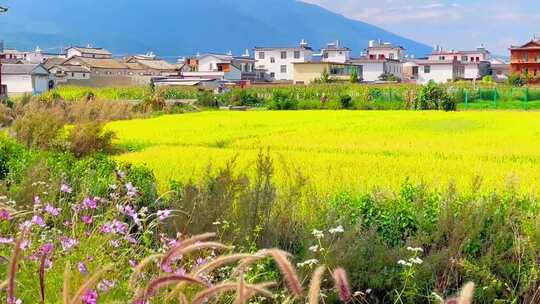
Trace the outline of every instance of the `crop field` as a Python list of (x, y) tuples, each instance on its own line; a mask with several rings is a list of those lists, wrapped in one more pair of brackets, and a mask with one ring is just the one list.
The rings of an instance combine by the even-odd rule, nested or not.
[(342, 190), (369, 190), (376, 186), (396, 189), (408, 179), (414, 182), (421, 182), (443, 189), (453, 181), (463, 192), (480, 183), (483, 190), (503, 189), (511, 185), (535, 193), (540, 181), (540, 112), (460, 112), (362, 111), (284, 111), (216, 112), (164, 116), (151, 119), (114, 122), (107, 127), (117, 132), (119, 143), (130, 151), (117, 156), (119, 160), (148, 166), (153, 169), (164, 191), (170, 180), (183, 181), (200, 178), (205, 171), (222, 167), (234, 158), (237, 170), (251, 170), (259, 152), (268, 150), (274, 159), (276, 183), (281, 184), (289, 183), (300, 174), (306, 177), (318, 192), (327, 193)]

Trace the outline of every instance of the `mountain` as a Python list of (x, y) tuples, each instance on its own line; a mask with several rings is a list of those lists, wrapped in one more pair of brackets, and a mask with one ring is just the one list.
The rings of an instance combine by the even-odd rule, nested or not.
[(211, 51), (220, 52), (232, 51), (239, 53), (257, 46), (282, 46), (297, 45), (301, 39), (306, 39), (313, 48), (320, 48), (332, 41), (339, 40), (352, 49), (357, 56), (366, 46), (369, 40), (379, 39), (404, 46), (409, 54), (424, 55), (431, 51), (430, 47), (363, 22), (350, 19), (317, 6), (293, 0), (101, 0), (0, 0), (0, 4), (9, 8), (8, 13), (0, 15), (0, 39), (4, 39), (6, 47), (32, 49), (38, 46), (46, 51), (57, 52), (63, 47), (71, 45), (93, 45), (107, 48), (116, 55), (153, 51), (159, 55), (173, 57)]

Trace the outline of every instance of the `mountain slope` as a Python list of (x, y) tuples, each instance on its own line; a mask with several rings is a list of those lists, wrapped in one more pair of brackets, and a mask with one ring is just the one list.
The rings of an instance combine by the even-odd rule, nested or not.
[(43, 0), (0, 0), (1, 4), (10, 7), (9, 13), (0, 16), (0, 38), (5, 40), (6, 46), (28, 49), (39, 45), (42, 49), (53, 51), (70, 44), (91, 44), (107, 48), (117, 55), (153, 51), (163, 56), (191, 55), (197, 52), (214, 51), (224, 52), (230, 50), (238, 53), (247, 48), (251, 49), (255, 46), (296, 45), (301, 39), (307, 39), (314, 48), (320, 48), (330, 41), (341, 40), (343, 44), (353, 49), (356, 55), (367, 46), (368, 40), (380, 39), (402, 45), (412, 54), (423, 55), (430, 51), (430, 47), (402, 37), (366, 23), (349, 19), (317, 6), (293, 0), (137, 0), (47, 0), (45, 5)]

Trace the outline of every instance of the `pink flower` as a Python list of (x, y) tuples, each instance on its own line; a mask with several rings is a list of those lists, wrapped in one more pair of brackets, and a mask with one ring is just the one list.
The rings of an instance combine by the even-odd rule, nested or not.
[(84, 199), (83, 204), (86, 208), (91, 209), (96, 209), (97, 207), (97, 199), (88, 197)]
[(61, 192), (66, 193), (72, 193), (72, 188), (68, 185), (64, 183), (64, 184), (61, 185), (60, 190)]
[(20, 249), (25, 250), (31, 246), (31, 241), (29, 240), (23, 240), (20, 244)]
[(129, 262), (130, 266), (133, 268), (137, 267), (138, 263), (136, 260), (134, 260), (130, 259)]
[(127, 216), (132, 217), (136, 215), (137, 214), (135, 209), (131, 206), (129, 205), (125, 205), (127, 206), (123, 206), (120, 210), (121, 213)]
[(60, 237), (60, 239), (63, 251), (67, 251), (71, 249), (77, 245), (78, 243), (79, 242), (75, 239), (70, 238), (65, 236)]
[(55, 217), (59, 215), (61, 209), (57, 208), (54, 207), (49, 204), (47, 204), (44, 209), (46, 213), (47, 213), (52, 216)]
[(171, 210), (165, 209), (166, 210), (161, 210), (157, 211), (157, 215), (159, 220), (162, 221), (166, 219), (170, 216), (171, 212)]
[(85, 224), (90, 225), (93, 223), (93, 218), (90, 216), (85, 215), (81, 216), (81, 219)]
[(92, 290), (89, 290), (82, 296), (81, 300), (83, 304), (96, 304), (98, 299), (98, 295), (96, 291)]
[(86, 275), (88, 274), (88, 270), (86, 266), (83, 262), (78, 262), (78, 269), (81, 274)]
[(127, 182), (125, 186), (127, 191), (127, 195), (130, 197), (135, 197), (138, 193), (138, 192), (137, 188), (133, 186), (131, 182)]
[(127, 235), (125, 238), (129, 243), (133, 244), (137, 244), (138, 242), (138, 240), (132, 236), (131, 235)]
[(111, 247), (116, 248), (120, 247), (120, 240), (110, 240), (109, 243), (111, 246)]
[(108, 280), (104, 280), (99, 283), (98, 283), (97, 287), (101, 292), (105, 293), (109, 291), (109, 290), (115, 286), (115, 282), (113, 281)]
[(7, 210), (5, 209), (1, 209), (0, 212), (0, 220), (6, 220), (8, 221), (12, 219), (12, 217), (11, 213)]
[(116, 220), (114, 220), (112, 225), (113, 225), (114, 232), (118, 234), (125, 234), (127, 233), (128, 225), (120, 221)]
[(105, 224), (104, 224), (100, 227), (100, 231), (103, 233), (108, 234), (113, 233), (114, 229), (112, 225), (113, 224), (107, 223)]
[(14, 239), (11, 237), (0, 237), (0, 244), (12, 244), (14, 243)]
[(34, 204), (37, 205), (41, 205), (41, 200), (39, 196), (34, 196)]
[(166, 263), (168, 264), (162, 264), (161, 267), (162, 271), (166, 273), (172, 273), (173, 271), (173, 270), (170, 264)]
[(35, 215), (32, 218), (32, 222), (38, 226), (42, 227), (46, 226), (46, 224), (44, 220), (41, 216)]
[(42, 245), (39, 250), (42, 255), (48, 255), (52, 253), (54, 249), (54, 245), (51, 243), (46, 243)]

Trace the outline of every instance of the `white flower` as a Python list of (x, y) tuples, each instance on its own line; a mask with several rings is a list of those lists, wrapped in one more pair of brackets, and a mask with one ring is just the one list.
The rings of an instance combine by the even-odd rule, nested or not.
[(217, 226), (221, 224), (219, 221), (216, 221), (212, 223), (213, 225)]
[(366, 292), (366, 294), (370, 294), (372, 291), (372, 289), (367, 289)]
[(301, 263), (298, 263), (297, 266), (300, 267), (310, 267), (319, 263), (320, 262), (316, 259), (309, 259), (311, 260), (307, 260)]
[(343, 233), (344, 231), (344, 229), (341, 225), (337, 227), (329, 230), (330, 233), (332, 234)]
[(315, 229), (314, 229), (312, 233), (312, 235), (319, 239), (324, 237), (324, 235), (323, 231), (322, 231)]
[(420, 247), (407, 247), (407, 250), (414, 252), (424, 252), (424, 250)]
[(423, 262), (423, 260), (417, 257), (413, 258), (410, 258), (409, 261), (410, 262), (414, 264), (422, 264)]
[(314, 246), (309, 247), (309, 250), (313, 252), (317, 252), (319, 250), (319, 246), (318, 245), (314, 245)]
[(406, 266), (411, 267), (412, 265), (412, 264), (403, 260), (400, 260), (396, 263), (403, 266)]

